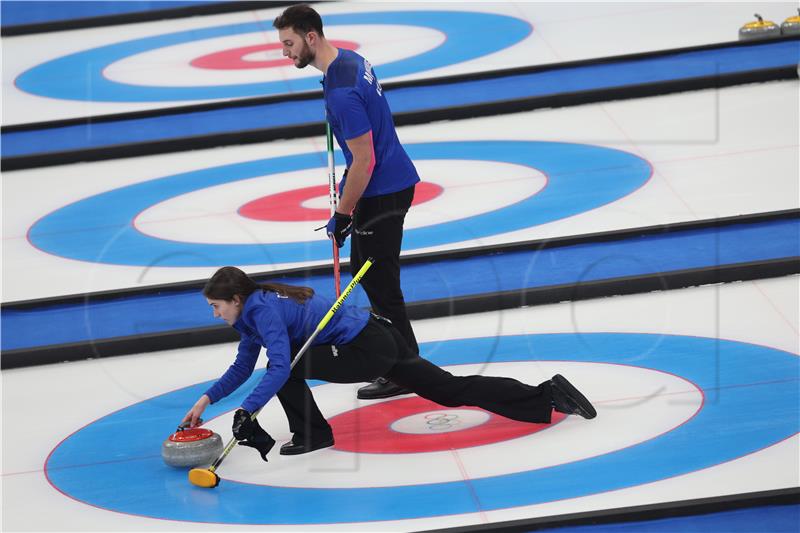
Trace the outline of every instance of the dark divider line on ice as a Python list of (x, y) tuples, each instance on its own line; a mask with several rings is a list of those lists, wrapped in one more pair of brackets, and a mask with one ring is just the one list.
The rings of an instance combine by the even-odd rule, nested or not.
[[(621, 278), (544, 287), (519, 291), (515, 290), (481, 294), (472, 296), (413, 302), (407, 305), (408, 317), (413, 320), (517, 308), (521, 307), (676, 289), (713, 284), (781, 277), (800, 273), (800, 255), (789, 258), (745, 263)], [(226, 324), (128, 336), (97, 339), (87, 341), (8, 350), (3, 350), (0, 362), (0, 368), (7, 369), (63, 362), (142, 353), (238, 341), (240, 335)]]
[[(393, 108), (397, 125), (423, 124), (443, 120), (454, 120), (614, 100), (635, 98), (761, 82), (798, 79), (797, 64), (800, 59), (800, 36), (757, 42), (738, 42), (573, 62), (384, 84), (384, 88)], [(2, 170), (6, 171), (87, 161), (95, 161), (313, 136), (324, 134), (324, 124), (320, 119), (322, 104), (320, 90), (294, 94), (123, 114), (2, 127)]]
[[(765, 522), (768, 513), (782, 511), (788, 527), (779, 531), (789, 531), (796, 525), (797, 505), (800, 501), (800, 488), (790, 488), (756, 492), (616, 508), (477, 525), (429, 530), (419, 533), (474, 533), (490, 531), (496, 533), (520, 533), (553, 529), (558, 532), (569, 533), (577, 532), (592, 533), (592, 525), (600, 532), (626, 532), (630, 533), (660, 531), (761, 531), (766, 533), (773, 531)], [(745, 509), (749, 512), (727, 516), (723, 513)], [(672, 521), (666, 525), (658, 521)], [(634, 522), (646, 522), (638, 525)], [(621, 525), (618, 529), (613, 525)]]
[[(263, 1), (235, 1), (231, 0), (211, 2), (199, 0), (195, 1), (169, 1), (157, 0), (153, 2), (100, 2), (96, 0), (81, 2), (59, 0), (47, 2), (26, 0), (24, 1), (3, 1), (3, 23), (0, 33), (1, 37), (8, 37), (145, 22), (208, 15), (254, 10), (292, 5), (301, 2), (293, 1), (272, 1), (267, 4)], [(76, 17), (75, 4), (85, 4), (79, 12), (80, 16)], [(30, 11), (38, 6), (40, 11)], [(47, 12), (41, 13), (42, 7)]]
[[(783, 210), (694, 221), (656, 225), (517, 242), (405, 255), (401, 256), (401, 266), (493, 255), (521, 251), (537, 251), (560, 247), (591, 243), (610, 242), (651, 235), (662, 235), (685, 231), (724, 227), (737, 224), (750, 224), (782, 220), (800, 219), (800, 209)], [(1, 310), (22, 310), (54, 306), (59, 306), (143, 296), (179, 291), (200, 291), (207, 280), (203, 279), (86, 293), (7, 302), (0, 304)], [(261, 282), (279, 278), (306, 278), (316, 276), (332, 276), (332, 266), (320, 265), (277, 270), (250, 274), (253, 278)], [(349, 269), (349, 261), (342, 257), (341, 268), (343, 272)]]
[[(410, 318), (417, 319), (506, 309), (557, 302), (672, 289), (709, 284), (776, 277), (800, 273), (800, 212), (793, 210), (756, 216), (728, 218), (728, 222), (702, 221), (699, 228), (681, 225), (679, 230), (644, 228), (638, 231), (596, 234), (592, 242), (581, 236), (552, 245), (547, 241), (531, 241), (525, 250), (518, 245), (486, 248), (434, 255), (428, 254), (405, 265), (403, 282)], [(95, 301), (90, 294), (79, 300), (20, 302), (2, 306), (2, 368), (7, 368), (209, 344), (236, 340), (236, 331), (214, 321), (199, 291), (200, 281), (159, 287), (156, 293), (128, 292), (117, 298), (106, 292)], [(300, 269), (269, 274), (269, 279), (309, 285), (323, 294), (332, 291), (329, 268), (314, 276)]]

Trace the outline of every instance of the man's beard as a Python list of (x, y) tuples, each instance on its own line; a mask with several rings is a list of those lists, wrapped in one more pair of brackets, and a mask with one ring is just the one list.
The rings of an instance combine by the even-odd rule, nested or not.
[(300, 69), (304, 68), (314, 60), (315, 58), (314, 52), (311, 50), (307, 43), (303, 42), (303, 48), (297, 58), (297, 60), (295, 63), (296, 68)]

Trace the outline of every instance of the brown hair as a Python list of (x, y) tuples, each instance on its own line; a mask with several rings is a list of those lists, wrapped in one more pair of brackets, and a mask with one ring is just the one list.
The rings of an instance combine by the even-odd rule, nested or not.
[(287, 285), (279, 283), (270, 283), (258, 284), (237, 267), (227, 266), (219, 269), (208, 281), (202, 291), (205, 298), (232, 301), (237, 294), (243, 302), (256, 290), (268, 290), (293, 299), (299, 303), (303, 303), (314, 295), (314, 290), (308, 287)]
[(324, 36), (322, 20), (319, 14), (307, 4), (298, 4), (288, 8), (273, 21), (273, 27), (280, 30), (290, 28), (299, 34), (305, 36), (308, 32), (312, 31), (316, 32), (319, 36)]

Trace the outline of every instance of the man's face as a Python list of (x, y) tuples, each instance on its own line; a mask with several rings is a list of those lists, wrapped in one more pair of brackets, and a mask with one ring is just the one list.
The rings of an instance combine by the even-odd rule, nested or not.
[(279, 38), (283, 47), (283, 56), (291, 59), (296, 67), (300, 69), (305, 67), (314, 60), (315, 56), (314, 52), (308, 44), (303, 36), (297, 33), (291, 28), (279, 29)]

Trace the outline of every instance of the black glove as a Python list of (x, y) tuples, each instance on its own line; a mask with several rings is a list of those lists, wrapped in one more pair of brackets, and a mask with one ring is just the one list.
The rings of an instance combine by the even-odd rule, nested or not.
[(244, 440), (249, 438), (253, 434), (254, 428), (254, 422), (251, 417), (250, 413), (243, 409), (238, 409), (234, 414), (232, 428), (233, 435), (238, 440)]
[(267, 455), (276, 442), (259, 424), (257, 420), (252, 421), (253, 429), (251, 436), (247, 439), (238, 442), (239, 445), (251, 447), (258, 451), (264, 461), (268, 461)]
[(329, 221), (326, 226), (326, 230), (328, 237), (334, 239), (339, 249), (343, 246), (346, 239), (350, 234), (352, 230), (352, 216), (337, 212), (336, 211)]
[(244, 446), (251, 447), (257, 450), (264, 461), (267, 461), (267, 455), (274, 446), (276, 441), (260, 426), (257, 420), (251, 420), (251, 414), (241, 408), (234, 413), (233, 434), (239, 440), (238, 444)]

